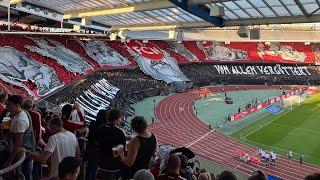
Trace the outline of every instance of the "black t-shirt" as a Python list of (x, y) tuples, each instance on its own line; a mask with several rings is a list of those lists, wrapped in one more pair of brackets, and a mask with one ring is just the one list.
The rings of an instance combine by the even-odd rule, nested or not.
[(126, 142), (126, 138), (124, 133), (121, 129), (116, 126), (112, 124), (103, 124), (98, 127), (96, 131), (96, 136), (100, 151), (99, 154), (99, 164), (100, 168), (107, 170), (119, 170), (120, 168), (121, 163), (119, 158), (114, 158), (112, 148), (120, 144), (124, 146), (125, 146)]

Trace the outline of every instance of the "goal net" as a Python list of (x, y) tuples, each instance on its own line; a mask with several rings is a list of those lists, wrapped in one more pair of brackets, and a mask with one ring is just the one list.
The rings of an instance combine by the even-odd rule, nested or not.
[(306, 98), (299, 95), (294, 95), (282, 100), (282, 104), (285, 109), (292, 109), (296, 106), (300, 106), (301, 104)]

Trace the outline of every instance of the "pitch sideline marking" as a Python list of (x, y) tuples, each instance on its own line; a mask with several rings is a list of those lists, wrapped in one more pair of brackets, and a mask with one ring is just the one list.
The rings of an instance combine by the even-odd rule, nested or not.
[[(281, 117), (288, 113), (292, 111), (293, 110), (290, 111), (288, 111), (275, 118), (267, 123), (261, 126), (260, 126), (256, 129), (249, 133), (242, 137), (245, 138), (259, 130), (270, 124)], [(296, 109), (298, 107), (296, 107), (292, 110)]]
[(187, 147), (188, 148), (189, 148), (201, 140), (207, 136), (211, 133), (215, 131), (214, 129), (210, 131), (202, 136), (196, 140), (190, 143)]
[(280, 126), (292, 128), (293, 130), (297, 130), (295, 129), (304, 131), (308, 132), (320, 134), (320, 131), (316, 131), (308, 129), (300, 128), (292, 126), (282, 124), (273, 122), (271, 123), (279, 126)]

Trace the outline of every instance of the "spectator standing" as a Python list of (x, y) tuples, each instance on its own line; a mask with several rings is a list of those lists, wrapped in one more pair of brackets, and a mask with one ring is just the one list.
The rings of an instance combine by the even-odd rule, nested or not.
[(120, 178), (120, 171), (121, 163), (119, 155), (113, 152), (113, 148), (119, 145), (126, 146), (126, 137), (124, 132), (118, 127), (121, 123), (121, 114), (119, 110), (114, 110), (114, 109), (109, 111), (107, 121), (107, 123), (101, 125), (97, 128), (96, 133), (96, 139), (98, 143), (100, 149), (99, 158), (99, 173), (101, 177), (101, 180), (114, 180)]
[(107, 121), (107, 117), (108, 111), (104, 109), (98, 112), (96, 119), (96, 121), (91, 121), (89, 128), (88, 140), (88, 144), (86, 149), (84, 157), (87, 162), (88, 162), (86, 178), (84, 179), (89, 180), (95, 180), (97, 175), (98, 169), (98, 160), (99, 148), (98, 144), (96, 140), (96, 131), (99, 126), (106, 123)]
[(167, 173), (159, 175), (158, 178), (155, 179), (159, 180), (186, 180), (186, 179), (180, 176), (181, 161), (180, 160), (179, 156), (173, 154), (169, 157), (167, 165)]
[(33, 159), (38, 162), (45, 163), (51, 156), (51, 164), (50, 177), (57, 177), (58, 175), (58, 167), (63, 158), (70, 156), (74, 157), (78, 157), (80, 156), (80, 152), (77, 139), (75, 135), (72, 133), (68, 131), (63, 128), (63, 123), (61, 119), (57, 117), (54, 117), (53, 119), (49, 121), (49, 125), (51, 130), (53, 134), (49, 139), (49, 140), (46, 146), (41, 154), (31, 153), (33, 152), (27, 152), (27, 156), (32, 159)]
[(128, 156), (126, 157), (122, 156), (122, 162), (129, 168), (125, 168), (124, 177), (127, 178), (132, 178), (133, 176), (138, 170), (143, 169), (148, 169), (149, 167), (150, 161), (152, 157), (155, 153), (157, 148), (157, 141), (155, 135), (147, 130), (147, 123), (143, 116), (136, 116), (138, 117), (134, 117), (131, 121), (131, 127), (134, 132), (138, 135), (132, 139), (128, 146)]
[[(65, 129), (66, 130), (75, 133), (75, 131), (80, 130), (86, 127), (86, 124), (85, 119), (80, 109), (80, 107), (78, 103), (76, 103), (72, 106), (71, 104), (67, 104), (63, 106), (62, 111), (62, 117), (61, 117), (63, 121), (63, 125)], [(73, 122), (71, 119), (71, 115), (74, 110), (76, 110), (78, 114), (80, 121), (81, 122)]]
[(41, 135), (41, 117), (40, 113), (33, 110), (34, 108), (34, 102), (30, 99), (26, 99), (23, 104), (23, 108), (28, 112), (31, 118), (32, 122), (33, 130), (35, 138), (36, 145), (38, 145), (41, 140), (42, 142)]
[[(9, 129), (12, 135), (12, 144), (13, 142), (12, 150), (5, 165), (6, 166), (10, 166), (15, 159), (16, 159), (19, 152), (19, 148), (23, 147), (33, 152), (36, 148), (35, 141), (33, 133), (33, 129), (31, 120), (27, 113), (26, 112), (22, 110), (23, 98), (19, 95), (12, 95), (7, 101), (7, 106), (8, 110), (13, 117), (11, 121), (10, 129)], [(22, 165), (22, 171), (25, 176), (26, 180), (32, 180), (33, 160), (29, 159), (31, 158), (26, 158)]]

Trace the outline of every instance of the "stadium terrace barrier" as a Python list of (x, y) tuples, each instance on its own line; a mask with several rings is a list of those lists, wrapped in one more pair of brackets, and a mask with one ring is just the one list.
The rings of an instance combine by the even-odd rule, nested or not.
[(8, 167), (0, 170), (0, 179), (2, 179), (2, 175), (6, 174), (14, 170), (14, 169), (18, 169), (17, 175), (18, 174), (19, 176), (23, 176), (23, 180), (24, 178), (24, 177), (22, 173), (21, 174), (21, 169), (19, 168), (24, 161), (26, 157), (26, 156), (25, 152), (22, 152), (20, 159), (15, 163)]
[(287, 98), (308, 90), (308, 88), (300, 88), (302, 89), (295, 90), (285, 94), (286, 95), (281, 95), (274, 98), (270, 100), (264, 102), (258, 105), (251, 108), (245, 110), (239, 113), (238, 113), (231, 115), (230, 120), (233, 121), (240, 119), (250, 114), (268, 106), (274, 103)]

